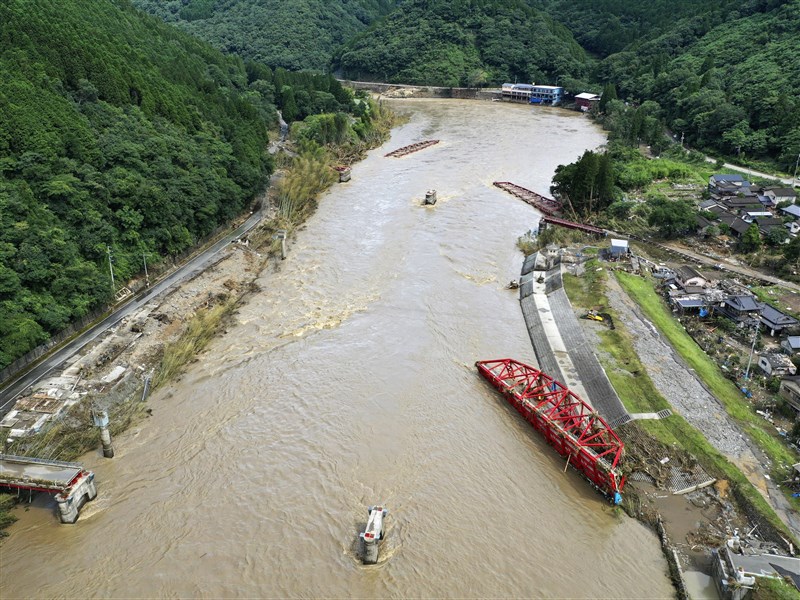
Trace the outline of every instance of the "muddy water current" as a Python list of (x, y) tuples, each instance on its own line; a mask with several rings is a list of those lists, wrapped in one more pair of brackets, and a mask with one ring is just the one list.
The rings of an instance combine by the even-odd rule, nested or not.
[[(545, 193), (555, 168), (604, 143), (604, 135), (583, 116), (558, 110), (497, 103), (432, 101), (399, 101), (395, 107), (412, 115), (385, 146), (354, 167), (352, 181), (333, 188), (291, 246), (288, 258), (259, 277), (260, 290), (240, 309), (233, 324), (178, 381), (152, 396), (153, 416), (115, 441), (117, 457), (110, 461), (93, 454), (82, 459), (97, 474), (99, 495), (74, 526), (58, 525), (51, 504), (41, 497), (21, 516), (1, 550), (2, 597), (153, 597), (157, 596), (348, 597), (669, 597), (673, 595), (656, 537), (637, 522), (617, 514), (544, 443), (475, 372), (475, 360), (509, 356), (536, 363), (515, 293), (503, 287), (519, 274), (522, 257), (514, 242), (538, 221), (537, 211), (492, 186), (492, 180), (508, 180)], [(378, 565), (365, 567), (357, 559), (355, 539), (366, 520), (368, 504), (386, 504), (388, 532)], [(441, 144), (401, 159), (382, 157), (389, 150), (427, 138), (441, 138)], [(436, 207), (419, 206), (430, 187), (440, 194)]]

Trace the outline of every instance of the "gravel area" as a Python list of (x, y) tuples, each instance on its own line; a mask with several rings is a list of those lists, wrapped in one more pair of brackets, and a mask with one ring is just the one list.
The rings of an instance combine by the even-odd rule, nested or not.
[(642, 316), (635, 305), (619, 286), (614, 276), (608, 278), (607, 296), (610, 304), (631, 334), (636, 351), (656, 387), (677, 413), (681, 414), (688, 422), (701, 431), (715, 448), (737, 463), (757, 463), (756, 458), (738, 429), (730, 420), (725, 410), (676, 355), (668, 343), (663, 340), (653, 325)]

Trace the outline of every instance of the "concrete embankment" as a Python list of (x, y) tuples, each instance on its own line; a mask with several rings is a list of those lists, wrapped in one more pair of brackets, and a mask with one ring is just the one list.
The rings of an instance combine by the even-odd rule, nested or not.
[(529, 256), (523, 266), (519, 300), (540, 368), (566, 384), (594, 407), (607, 422), (611, 423), (625, 419), (628, 414), (582, 331), (563, 287), (560, 258), (537, 254)]

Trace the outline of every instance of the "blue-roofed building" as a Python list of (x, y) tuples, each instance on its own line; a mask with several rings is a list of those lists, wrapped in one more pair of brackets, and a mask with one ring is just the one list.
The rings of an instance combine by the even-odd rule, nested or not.
[(800, 218), (800, 206), (792, 204), (780, 209), (782, 213), (792, 216), (796, 219)]
[(563, 88), (559, 86), (541, 85), (534, 85), (531, 90), (530, 103), (535, 104), (556, 105), (560, 104), (563, 96)]

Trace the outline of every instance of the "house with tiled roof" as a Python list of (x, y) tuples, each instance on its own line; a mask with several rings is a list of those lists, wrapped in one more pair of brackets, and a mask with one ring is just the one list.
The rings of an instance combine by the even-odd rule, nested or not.
[(760, 315), (760, 321), (770, 333), (771, 337), (797, 328), (799, 323), (797, 319), (767, 304), (762, 304), (762, 309)]
[(725, 299), (719, 309), (721, 313), (737, 322), (744, 322), (753, 320), (760, 317), (762, 306), (754, 296), (744, 295), (735, 295)]

